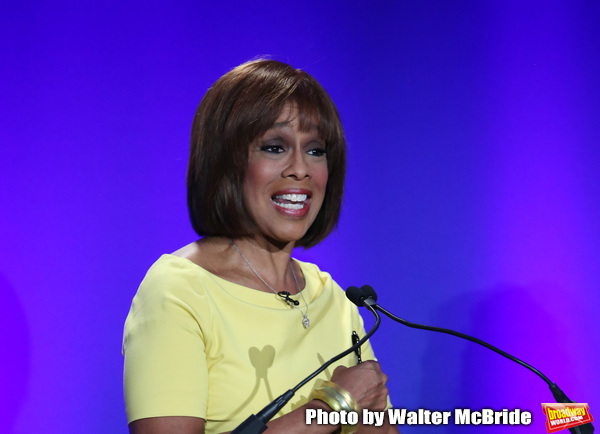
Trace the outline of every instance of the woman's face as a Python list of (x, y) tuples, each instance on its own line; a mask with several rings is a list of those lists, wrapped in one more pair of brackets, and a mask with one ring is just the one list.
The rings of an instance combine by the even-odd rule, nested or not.
[(286, 104), (272, 128), (263, 135), (250, 144), (247, 171), (243, 186), (244, 199), (246, 207), (259, 229), (258, 235), (281, 242), (296, 241), (303, 237), (315, 219), (323, 203), (328, 177), (327, 161), (324, 141), (320, 138), (316, 123), (307, 131), (300, 131), (298, 112), (295, 104)]

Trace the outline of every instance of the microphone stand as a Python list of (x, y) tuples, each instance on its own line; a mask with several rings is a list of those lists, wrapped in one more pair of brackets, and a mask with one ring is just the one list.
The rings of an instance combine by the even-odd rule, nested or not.
[[(465, 339), (481, 345), (529, 369), (545, 381), (548, 385), (557, 403), (574, 403), (575, 401), (570, 400), (560, 388), (541, 372), (532, 366), (521, 360), (480, 339), (452, 330), (443, 328), (424, 325), (413, 323), (400, 318), (385, 309), (376, 303), (376, 294), (375, 301), (371, 303), (373, 308), (381, 312), (393, 320), (409, 327), (419, 329), (444, 333)], [(576, 427), (570, 428), (569, 431), (573, 434), (593, 434), (594, 428), (590, 422)], [(373, 289), (369, 287), (369, 292), (375, 293)]]
[(380, 325), (381, 320), (380, 316), (370, 304), (365, 303), (365, 307), (375, 316), (376, 320), (375, 324), (367, 334), (355, 344), (343, 352), (332, 358), (325, 363), (293, 388), (287, 391), (270, 403), (255, 415), (251, 415), (243, 422), (230, 433), (232, 434), (259, 434), (263, 432), (267, 429), (267, 422), (273, 418), (285, 405), (294, 395), (299, 389), (333, 363), (344, 357), (354, 351), (361, 346), (373, 335)]

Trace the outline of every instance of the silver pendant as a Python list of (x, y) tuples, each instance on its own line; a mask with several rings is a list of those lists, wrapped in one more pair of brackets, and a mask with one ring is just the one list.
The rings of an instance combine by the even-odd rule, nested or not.
[(304, 315), (303, 318), (302, 322), (303, 326), (307, 329), (309, 328), (310, 322), (309, 317), (308, 319), (307, 315)]

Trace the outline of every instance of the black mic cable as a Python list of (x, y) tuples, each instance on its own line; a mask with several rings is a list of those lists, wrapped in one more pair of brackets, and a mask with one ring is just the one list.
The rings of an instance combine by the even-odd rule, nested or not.
[[(380, 316), (368, 300), (358, 306), (364, 306), (374, 315), (376, 320), (374, 325), (365, 336), (349, 348), (326, 362), (292, 389), (290, 389), (270, 403), (255, 415), (250, 416), (230, 433), (233, 434), (259, 434), (263, 432), (267, 429), (267, 422), (273, 418), (285, 405), (294, 395), (299, 389), (332, 364), (342, 358), (354, 351), (361, 346), (373, 335), (380, 325), (381, 320)], [(360, 291), (357, 287), (351, 287), (347, 290), (356, 291)]]
[[(363, 305), (356, 302), (358, 301), (364, 303), (364, 300), (370, 300), (369, 305), (395, 321), (409, 327), (419, 329), (449, 334), (458, 337), (477, 343), (525, 367), (535, 373), (547, 383), (557, 403), (573, 403), (562, 390), (539, 370), (519, 359), (480, 339), (449, 329), (412, 323), (396, 316), (377, 304), (377, 296), (373, 288), (368, 285), (363, 285), (360, 289), (353, 287), (348, 288), (347, 293), (347, 297), (353, 302), (359, 306)], [(572, 434), (592, 434), (594, 430), (592, 423), (589, 423), (569, 429)], [(348, 293), (352, 289), (352, 293)]]

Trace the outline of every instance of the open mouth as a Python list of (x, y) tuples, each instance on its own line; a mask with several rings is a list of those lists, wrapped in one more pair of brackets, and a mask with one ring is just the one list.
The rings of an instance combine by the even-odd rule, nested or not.
[(308, 205), (309, 196), (306, 194), (278, 194), (272, 196), (271, 200), (279, 207), (292, 210), (299, 210), (303, 208)]

